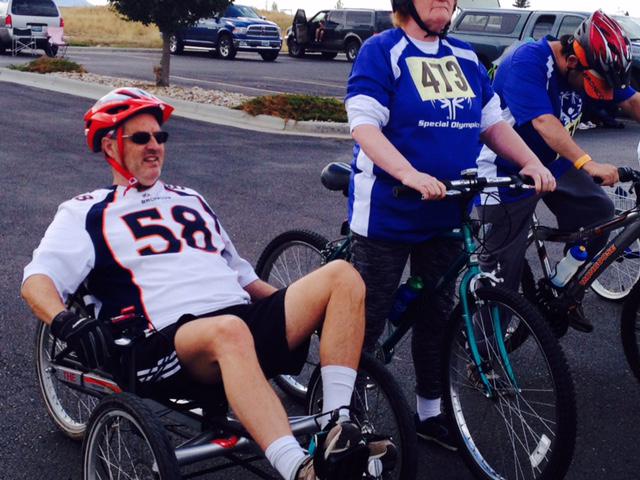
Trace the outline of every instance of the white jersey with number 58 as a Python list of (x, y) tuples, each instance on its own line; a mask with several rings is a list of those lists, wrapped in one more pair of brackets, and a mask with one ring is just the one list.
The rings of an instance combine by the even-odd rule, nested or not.
[(216, 216), (200, 194), (190, 189), (157, 182), (152, 188), (142, 191), (116, 186), (81, 195), (62, 204), (24, 273), (24, 280), (35, 274), (44, 274), (52, 279), (62, 298), (66, 299), (86, 279), (90, 291), (99, 301), (99, 317), (106, 318), (118, 315), (123, 308), (134, 306), (139, 314), (144, 314), (157, 330), (171, 324), (187, 313), (197, 315), (251, 301), (243, 287), (256, 280), (257, 276), (249, 263), (240, 257)]

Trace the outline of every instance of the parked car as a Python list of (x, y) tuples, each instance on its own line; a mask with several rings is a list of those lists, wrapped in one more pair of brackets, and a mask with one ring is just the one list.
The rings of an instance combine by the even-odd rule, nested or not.
[(468, 9), (463, 11), (455, 18), (449, 34), (472, 45), (480, 61), (488, 68), (515, 40), (524, 40), (530, 38), (537, 40), (547, 35), (551, 35), (558, 38), (565, 34), (571, 34), (585, 18), (589, 16), (590, 12), (537, 11), (517, 9)]
[(631, 83), (634, 89), (640, 91), (640, 18), (634, 17), (614, 15), (614, 18), (621, 24), (631, 41), (631, 46), (633, 59), (632, 68), (632, 79)]
[(354, 61), (363, 42), (369, 37), (393, 27), (391, 11), (379, 11), (367, 9), (345, 9), (323, 10), (315, 14), (311, 19), (307, 20), (305, 11), (300, 9), (295, 14), (292, 26), (287, 30), (285, 37), (290, 55), (298, 58), (304, 56), (306, 52), (320, 52), (324, 58), (330, 59), (335, 58), (339, 52), (345, 52), (348, 61)]
[(47, 33), (47, 27), (64, 27), (64, 22), (59, 10), (53, 0), (10, 0), (5, 3), (0, 3), (0, 54), (12, 47), (14, 29), (30, 29), (36, 43), (36, 48), (44, 50), (47, 55), (55, 56), (57, 52), (57, 47), (49, 44)]
[(170, 51), (174, 54), (182, 54), (185, 47), (202, 47), (210, 49), (222, 59), (234, 59), (238, 51), (258, 52), (264, 61), (274, 61), (278, 56), (282, 45), (281, 30), (275, 23), (267, 20), (257, 14), (253, 8), (246, 6), (231, 4), (221, 16), (203, 19), (193, 26), (185, 29), (170, 37)]

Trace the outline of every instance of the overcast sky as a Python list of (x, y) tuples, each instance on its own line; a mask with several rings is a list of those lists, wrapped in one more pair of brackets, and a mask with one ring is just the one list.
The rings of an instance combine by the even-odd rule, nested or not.
[[(606, 13), (623, 13), (628, 11), (630, 15), (640, 17), (640, 0), (607, 0), (606, 4), (601, 0), (561, 0), (530, 0), (532, 9), (540, 9), (557, 10), (561, 3), (561, 10), (570, 10), (593, 11), (601, 7)], [(274, 1), (280, 10), (288, 10), (293, 14), (297, 8), (304, 8), (308, 17), (319, 10), (334, 7), (337, 0), (236, 0), (235, 3), (270, 9)], [(391, 0), (342, 0), (343, 7), (364, 8), (390, 9)], [(502, 8), (510, 8), (514, 0), (499, 0)], [(93, 4), (105, 4), (107, 0), (88, 0)]]

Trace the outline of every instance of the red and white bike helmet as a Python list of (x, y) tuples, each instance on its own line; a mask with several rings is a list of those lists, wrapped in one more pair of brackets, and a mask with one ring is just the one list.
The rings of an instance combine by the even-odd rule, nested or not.
[(582, 22), (574, 34), (573, 49), (580, 63), (584, 69), (584, 84), (586, 93), (592, 98), (602, 100), (613, 100), (613, 88), (623, 88), (629, 85), (632, 59), (630, 41), (621, 26), (612, 18), (599, 10)]
[[(164, 102), (155, 96), (141, 89), (135, 88), (119, 88), (110, 92), (98, 100), (91, 109), (87, 111), (84, 117), (87, 144), (92, 152), (100, 152), (102, 139), (107, 135), (116, 133), (119, 151), (123, 153), (123, 142), (121, 125), (128, 119), (135, 115), (142, 113), (149, 113), (155, 116), (160, 126), (169, 119), (174, 109), (171, 105)], [(122, 165), (111, 158), (107, 157), (109, 164), (128, 180), (132, 186), (138, 183), (137, 179)]]

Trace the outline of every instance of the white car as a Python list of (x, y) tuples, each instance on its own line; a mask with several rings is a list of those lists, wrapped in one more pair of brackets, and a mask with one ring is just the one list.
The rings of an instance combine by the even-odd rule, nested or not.
[(57, 6), (53, 0), (9, 0), (8, 3), (0, 2), (0, 54), (7, 49), (11, 49), (14, 29), (31, 29), (32, 35), (36, 43), (36, 48), (44, 50), (47, 55), (55, 57), (57, 47), (49, 44), (47, 33), (47, 27), (64, 27), (64, 21)]

